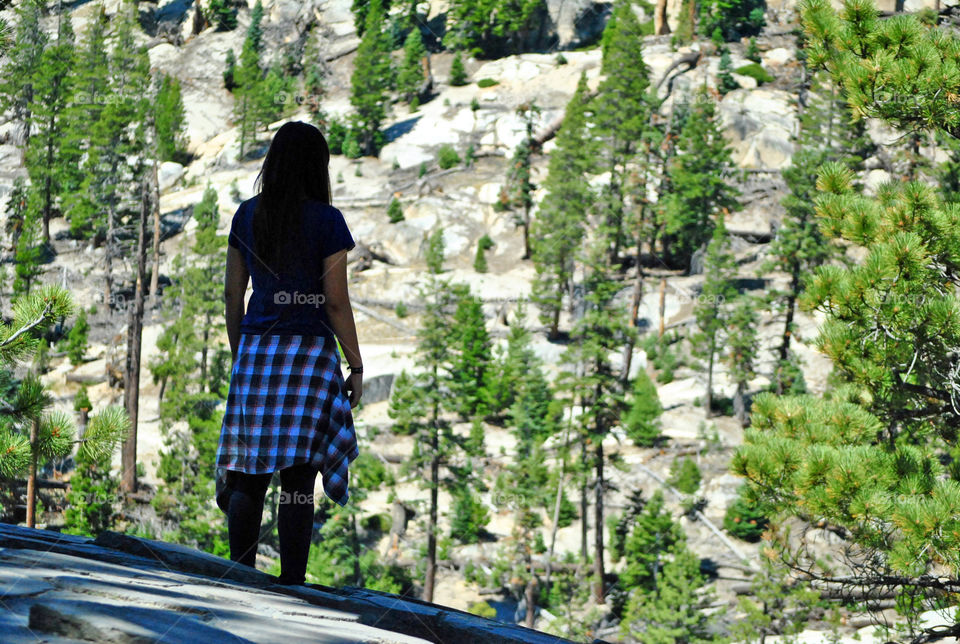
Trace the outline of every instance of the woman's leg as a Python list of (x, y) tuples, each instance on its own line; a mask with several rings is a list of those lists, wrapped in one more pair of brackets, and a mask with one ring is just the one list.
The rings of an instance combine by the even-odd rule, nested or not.
[(250, 566), (255, 567), (257, 550), (265, 495), (272, 477), (272, 473), (260, 474), (248, 474), (236, 471), (228, 471), (227, 476), (231, 477), (230, 484), (232, 488), (228, 502), (227, 515), (231, 560)]
[(318, 471), (308, 463), (280, 470), (281, 484), (281, 491), (278, 514), (278, 527), (281, 561), (281, 570), (280, 583), (297, 585), (304, 584), (305, 575), (311, 540), (315, 507), (314, 500), (314, 488)]

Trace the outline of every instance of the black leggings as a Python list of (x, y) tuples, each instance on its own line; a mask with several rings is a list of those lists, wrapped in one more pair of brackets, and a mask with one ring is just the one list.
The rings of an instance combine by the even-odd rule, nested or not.
[[(278, 515), (278, 529), (280, 546), (281, 566), (280, 583), (300, 585), (304, 583), (313, 525), (314, 507), (314, 488), (318, 471), (309, 464), (302, 464), (280, 470), (281, 488)], [(227, 472), (228, 484), (231, 488), (227, 510), (229, 541), (232, 561), (255, 567), (265, 495), (272, 478), (272, 473), (260, 474), (247, 474), (233, 470)]]

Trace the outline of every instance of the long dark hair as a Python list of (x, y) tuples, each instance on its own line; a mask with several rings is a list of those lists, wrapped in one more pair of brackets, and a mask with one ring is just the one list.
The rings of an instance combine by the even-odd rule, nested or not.
[(259, 196), (253, 216), (253, 231), (255, 252), (271, 271), (290, 266), (293, 259), (301, 253), (294, 252), (303, 238), (303, 205), (305, 200), (313, 200), (328, 204), (332, 203), (329, 170), (330, 153), (326, 139), (316, 126), (299, 121), (286, 122), (276, 132), (255, 182), (255, 189)]

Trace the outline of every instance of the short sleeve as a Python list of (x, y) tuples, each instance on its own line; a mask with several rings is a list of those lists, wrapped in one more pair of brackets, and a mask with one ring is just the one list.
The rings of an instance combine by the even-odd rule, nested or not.
[(329, 211), (323, 256), (327, 257), (342, 250), (352, 250), (355, 246), (355, 242), (349, 230), (342, 212), (338, 209), (331, 207)]
[(240, 223), (241, 213), (243, 212), (245, 204), (241, 204), (233, 217), (231, 224), (230, 231), (228, 235), (228, 244), (233, 247), (239, 249), (241, 248), (240, 235)]

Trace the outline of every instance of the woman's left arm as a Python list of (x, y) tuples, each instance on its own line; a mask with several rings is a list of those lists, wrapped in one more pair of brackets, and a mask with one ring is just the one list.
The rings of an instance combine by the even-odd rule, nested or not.
[(236, 361), (240, 335), (240, 326), (244, 313), (244, 298), (249, 278), (249, 274), (240, 250), (232, 245), (228, 245), (224, 291), (226, 326), (233, 362)]

